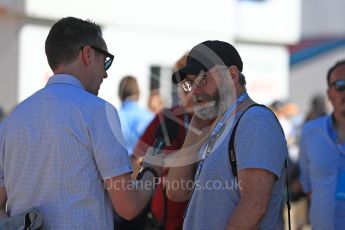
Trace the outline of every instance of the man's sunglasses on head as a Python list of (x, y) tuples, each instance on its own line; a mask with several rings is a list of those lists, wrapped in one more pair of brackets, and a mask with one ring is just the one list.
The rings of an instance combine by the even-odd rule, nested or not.
[(336, 91), (341, 92), (345, 90), (345, 80), (337, 80), (333, 82), (330, 84), (331, 88), (332, 86)]

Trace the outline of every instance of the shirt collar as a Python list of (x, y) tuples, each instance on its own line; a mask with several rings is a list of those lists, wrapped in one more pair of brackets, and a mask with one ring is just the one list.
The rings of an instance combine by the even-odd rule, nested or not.
[(74, 86), (80, 88), (85, 89), (84, 87), (78, 79), (72, 75), (66, 74), (56, 74), (49, 78), (48, 82), (47, 82), (46, 86), (56, 84), (66, 84)]

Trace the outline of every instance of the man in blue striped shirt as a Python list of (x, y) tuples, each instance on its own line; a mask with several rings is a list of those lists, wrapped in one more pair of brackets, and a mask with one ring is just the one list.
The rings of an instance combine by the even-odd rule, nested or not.
[(119, 119), (115, 107), (97, 96), (101, 83), (108, 76), (106, 71), (111, 66), (114, 56), (108, 52), (100, 27), (91, 21), (68, 17), (60, 20), (53, 25), (46, 40), (45, 47), (48, 62), (54, 73), (44, 88), (40, 90), (18, 105), (9, 117), (0, 124), (0, 205), (2, 217), (16, 215), (32, 207), (37, 207), (43, 215), (44, 229), (113, 229), (113, 208), (126, 219), (134, 218), (147, 203), (154, 190), (154, 177), (160, 172), (160, 168), (156, 167), (146, 171), (141, 180), (145, 187), (130, 179), (131, 167), (121, 132)]

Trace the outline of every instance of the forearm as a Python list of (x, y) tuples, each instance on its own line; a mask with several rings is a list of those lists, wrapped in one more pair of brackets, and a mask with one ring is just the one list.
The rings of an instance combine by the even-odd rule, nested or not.
[(189, 199), (194, 186), (194, 181), (196, 164), (200, 161), (199, 154), (200, 148), (204, 142), (209, 136), (210, 131), (212, 127), (213, 121), (211, 120), (204, 120), (194, 116), (193, 117), (187, 131), (186, 137), (182, 146), (179, 150), (172, 154), (167, 155), (164, 161), (164, 166), (169, 168), (168, 174), (164, 177), (164, 185), (168, 198), (174, 201), (180, 202), (181, 201), (185, 201)]
[(232, 230), (236, 229), (245, 230), (258, 229), (261, 222), (268, 209), (272, 190), (275, 179), (275, 175), (267, 170), (259, 169), (250, 169), (238, 170), (238, 177), (240, 192), (240, 199), (239, 203), (232, 213), (228, 222), (227, 230)]
[(105, 188), (110, 196), (113, 207), (119, 215), (128, 220), (132, 219), (138, 215), (143, 209), (149, 201), (155, 189), (154, 175), (150, 172), (146, 172), (140, 181), (135, 180), (131, 179), (130, 175), (128, 174), (123, 175), (105, 180)]
[(179, 202), (185, 201), (190, 198), (190, 194), (193, 188), (194, 179), (195, 175), (195, 170), (196, 162), (198, 162), (198, 156), (199, 146), (196, 145), (187, 147), (184, 145), (174, 157), (176, 158), (172, 160), (172, 159), (168, 158), (166, 160), (166, 164), (169, 169), (168, 174), (164, 178), (164, 185), (168, 198), (174, 201)]
[(228, 223), (227, 230), (255, 230), (259, 229), (259, 227), (260, 223), (266, 212), (266, 209), (260, 201), (253, 201), (247, 200), (249, 201), (240, 201), (238, 205), (232, 214)]
[(128, 208), (132, 209), (133, 212), (134, 210), (134, 216), (136, 216), (141, 213), (141, 212), (148, 203), (150, 200), (154, 192), (157, 185), (156, 183), (156, 179), (152, 173), (150, 172), (146, 172), (140, 180), (133, 180), (132, 182), (135, 188), (133, 196), (133, 199), (130, 200), (133, 202), (129, 202), (129, 204)]
[(174, 201), (179, 202), (185, 201), (189, 199), (193, 188), (194, 179), (195, 171), (195, 164), (185, 166), (168, 168), (170, 169), (166, 177), (164, 177), (164, 185), (168, 198)]

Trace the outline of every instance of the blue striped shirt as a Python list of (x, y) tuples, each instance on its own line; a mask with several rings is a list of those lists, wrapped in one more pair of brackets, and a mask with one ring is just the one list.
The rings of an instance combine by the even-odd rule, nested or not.
[(131, 172), (131, 168), (121, 131), (120, 124), (116, 109), (106, 101), (87, 92), (78, 79), (69, 75), (62, 74), (51, 77), (45, 87), (18, 105), (9, 117), (0, 124), (0, 185), (5, 187), (7, 194), (7, 207), (10, 215), (15, 215), (32, 207), (38, 207), (43, 215), (44, 229), (113, 229), (113, 209), (107, 193), (104, 189), (103, 180), (112, 177)]

